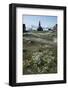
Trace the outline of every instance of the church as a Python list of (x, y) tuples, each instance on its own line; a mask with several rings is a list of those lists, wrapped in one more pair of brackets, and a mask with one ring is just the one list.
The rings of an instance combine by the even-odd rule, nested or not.
[(37, 29), (37, 31), (43, 31), (43, 27), (42, 29), (41, 24), (39, 20), (39, 25)]

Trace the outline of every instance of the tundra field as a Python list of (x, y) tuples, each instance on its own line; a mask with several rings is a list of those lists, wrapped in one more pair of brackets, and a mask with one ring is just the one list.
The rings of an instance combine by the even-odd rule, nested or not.
[(44, 74), (57, 73), (57, 32), (55, 31), (27, 31), (29, 32), (24, 32), (23, 35), (23, 64), (22, 62), (23, 66), (22, 64), (23, 68), (22, 66), (23, 70), (23, 75), (36, 74)]

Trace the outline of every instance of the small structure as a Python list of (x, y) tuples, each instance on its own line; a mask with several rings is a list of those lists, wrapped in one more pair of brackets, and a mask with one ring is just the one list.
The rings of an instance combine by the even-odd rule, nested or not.
[(43, 27), (42, 29), (41, 24), (39, 20), (39, 25), (37, 29), (37, 31), (43, 31)]
[(26, 26), (27, 25), (23, 24), (23, 32), (26, 32)]
[(53, 28), (53, 31), (57, 31), (57, 24), (55, 24)]

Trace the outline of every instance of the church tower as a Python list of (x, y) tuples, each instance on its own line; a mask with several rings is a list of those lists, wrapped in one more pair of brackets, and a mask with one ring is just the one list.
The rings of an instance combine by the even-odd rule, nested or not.
[(42, 29), (41, 24), (39, 20), (39, 25), (37, 29), (37, 31), (43, 31), (43, 27)]

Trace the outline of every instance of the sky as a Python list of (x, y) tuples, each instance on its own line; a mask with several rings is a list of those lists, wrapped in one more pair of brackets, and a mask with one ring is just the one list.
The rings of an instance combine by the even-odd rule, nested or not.
[(33, 26), (38, 27), (39, 23), (40, 20), (40, 22), (42, 27), (44, 28), (49, 27), (47, 28), (52, 27), (56, 24), (57, 24), (57, 16), (47, 16), (35, 15), (23, 15), (23, 19), (22, 17), (23, 20), (22, 20), (25, 25), (26, 23), (26, 27), (28, 27), (28, 28)]

